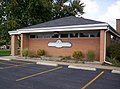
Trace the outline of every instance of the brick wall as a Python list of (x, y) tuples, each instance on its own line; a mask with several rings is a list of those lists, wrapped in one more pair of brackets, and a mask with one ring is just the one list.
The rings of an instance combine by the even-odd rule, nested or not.
[(22, 57), (22, 52), (24, 48), (29, 48), (29, 34), (21, 34), (21, 45), (20, 52), (21, 50), (20, 54)]
[(120, 32), (120, 19), (116, 19), (116, 30), (119, 34)]
[(17, 55), (17, 46), (18, 48), (17, 41), (17, 35), (11, 35), (11, 55), (13, 56)]
[(68, 56), (72, 55), (72, 53), (76, 50), (81, 50), (83, 53), (85, 57), (87, 55), (85, 55), (88, 51), (89, 50), (93, 50), (96, 54), (96, 59), (99, 60), (100, 56), (100, 38), (78, 38), (80, 39), (76, 38), (77, 39), (73, 38), (68, 39), (70, 38), (64, 39), (66, 38), (60, 40), (64, 41), (62, 42), (66, 41), (64, 42), (70, 42), (72, 43), (72, 47), (70, 48), (62, 48), (48, 47), (48, 43), (50, 42), (54, 42), (58, 39), (29, 39), (29, 43), (28, 47), (29, 45), (29, 50), (35, 51), (39, 49), (39, 48), (43, 48), (46, 52), (46, 55), (51, 56), (64, 56), (68, 55)]

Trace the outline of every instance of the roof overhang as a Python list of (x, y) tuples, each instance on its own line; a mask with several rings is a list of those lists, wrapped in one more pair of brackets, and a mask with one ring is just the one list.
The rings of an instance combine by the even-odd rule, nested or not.
[(8, 33), (11, 35), (15, 35), (25, 33), (35, 33), (40, 32), (40, 33), (44, 32), (48, 32), (61, 31), (74, 31), (87, 30), (96, 30), (107, 29), (108, 25), (109, 24), (105, 23), (103, 24), (94, 24), (84, 25), (80, 25), (66, 26), (52, 27), (37, 28), (21, 29), (17, 29), (16, 31), (9, 31)]
[(120, 34), (113, 28), (109, 25), (108, 28), (109, 31), (117, 37), (120, 38)]
[(16, 31), (9, 31), (7, 32), (11, 35), (19, 35), (20, 34), (18, 30), (14, 30)]

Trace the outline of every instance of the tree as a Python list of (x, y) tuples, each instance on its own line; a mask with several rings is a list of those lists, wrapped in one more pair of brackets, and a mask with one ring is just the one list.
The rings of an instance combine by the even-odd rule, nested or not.
[[(55, 0), (55, 2), (53, 4), (53, 10), (54, 18), (53, 19), (59, 18), (67, 16), (76, 15), (81, 15), (85, 13), (83, 11), (84, 7), (84, 3), (80, 3), (82, 2), (79, 0)], [(66, 1), (69, 5), (65, 5)]]
[(52, 4), (51, 0), (9, 0), (9, 1), (6, 8), (7, 20), (11, 20), (11, 19), (15, 21), (19, 24), (20, 24), (18, 28), (24, 27), (26, 26), (33, 25), (38, 23), (47, 21), (51, 19), (51, 12)]
[[(0, 0), (0, 40), (5, 40), (6, 42), (6, 44), (8, 44), (10, 40), (10, 35), (9, 37), (8, 31), (9, 31), (21, 28), (32, 25), (48, 21), (54, 19), (63, 17), (68, 16), (74, 15), (79, 13), (81, 16), (84, 12), (83, 13), (84, 4), (79, 1), (81, 0), (73, 0), (75, 1), (69, 0)], [(66, 2), (69, 2), (69, 5), (65, 5)]]
[(8, 31), (9, 31), (25, 27), (31, 25), (32, 25), (43, 22), (50, 20), (52, 16), (51, 17), (52, 1), (50, 0), (1, 0), (0, 3), (0, 40), (4, 40), (8, 43), (10, 39), (10, 37), (8, 33)]

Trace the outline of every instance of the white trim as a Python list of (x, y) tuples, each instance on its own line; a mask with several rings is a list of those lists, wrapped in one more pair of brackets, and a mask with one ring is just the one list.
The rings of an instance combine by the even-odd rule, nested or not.
[(54, 27), (40, 28), (34, 28), (22, 29), (18, 29), (15, 31), (9, 31), (10, 36), (11, 35), (25, 33), (30, 33), (43, 32), (48, 32), (61, 31), (73, 31), (86, 30), (94, 30), (107, 29), (108, 24), (104, 23), (106, 24), (95, 24), (85, 25), (81, 25), (67, 26)]
[(9, 31), (8, 33), (11, 35), (16, 35), (20, 34), (19, 31), (15, 30), (17, 31)]
[(114, 31), (110, 30), (110, 32), (111, 32), (117, 36), (120, 37), (120, 35), (116, 34)]
[(44, 32), (48, 32), (61, 31), (73, 31), (86, 30), (96, 30), (107, 29), (107, 27), (90, 27), (92, 28), (88, 27), (90, 28), (79, 28), (65, 29), (56, 29), (42, 30), (43, 29), (35, 30), (28, 30), (18, 31), (19, 34), (24, 33), (31, 33)]
[(60, 29), (73, 28), (80, 28), (93, 27), (104, 27), (109, 25), (106, 23), (104, 24), (93, 24), (81, 25), (77, 25), (69, 26), (65, 26), (53, 27), (49, 27), (35, 28), (27, 28), (23, 29), (25, 28), (21, 29), (17, 29), (20, 31), (27, 30), (38, 30), (42, 29), (43, 30), (56, 29)]

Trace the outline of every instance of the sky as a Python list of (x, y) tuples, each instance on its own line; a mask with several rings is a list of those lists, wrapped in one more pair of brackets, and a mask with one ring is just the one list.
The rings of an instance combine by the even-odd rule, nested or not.
[(99, 21), (106, 22), (112, 26), (112, 27), (116, 29), (116, 19), (120, 19), (120, 0), (82, 0), (80, 1), (84, 2), (85, 6), (84, 10), (85, 14), (81, 16), (85, 18)]

